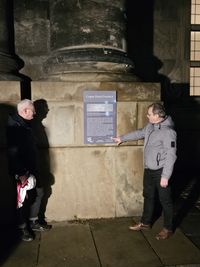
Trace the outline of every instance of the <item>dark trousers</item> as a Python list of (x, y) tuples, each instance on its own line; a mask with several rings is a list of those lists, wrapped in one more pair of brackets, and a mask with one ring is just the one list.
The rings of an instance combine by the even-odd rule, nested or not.
[(160, 184), (162, 169), (156, 170), (145, 169), (144, 171), (143, 190), (144, 203), (143, 214), (141, 220), (142, 223), (147, 224), (152, 224), (153, 217), (155, 205), (155, 199), (156, 193), (158, 193), (159, 200), (162, 207), (163, 213), (163, 217), (164, 221), (163, 225), (166, 229), (171, 230), (172, 230), (173, 210), (173, 205), (171, 195), (171, 189), (169, 184), (166, 188), (161, 187)]
[(38, 219), (38, 217), (40, 209), (41, 203), (44, 193), (44, 189), (41, 187), (36, 187), (35, 189), (35, 193), (34, 200), (31, 206), (30, 205), (30, 209), (29, 220), (34, 221)]
[(19, 228), (25, 228), (27, 225), (27, 223), (30, 219), (30, 221), (34, 221), (38, 219), (39, 212), (42, 198), (44, 194), (44, 192), (43, 188), (39, 188), (37, 187), (29, 191), (26, 192), (28, 192), (27, 197), (24, 202), (22, 207), (18, 209), (17, 210), (17, 217)]

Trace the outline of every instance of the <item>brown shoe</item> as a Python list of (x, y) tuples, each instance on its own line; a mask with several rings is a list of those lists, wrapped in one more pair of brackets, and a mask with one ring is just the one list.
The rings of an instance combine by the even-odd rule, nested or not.
[(169, 230), (165, 228), (164, 228), (156, 235), (156, 239), (159, 240), (163, 240), (167, 239), (171, 236), (173, 235), (173, 231)]
[(150, 225), (144, 224), (140, 222), (135, 224), (134, 224), (131, 226), (129, 226), (129, 229), (135, 231), (145, 230), (149, 230), (151, 228)]

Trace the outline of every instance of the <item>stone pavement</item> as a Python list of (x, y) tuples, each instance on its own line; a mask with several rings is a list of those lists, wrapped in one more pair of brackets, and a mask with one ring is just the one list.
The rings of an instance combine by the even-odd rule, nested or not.
[[(0, 266), (5, 267), (99, 267), (160, 267), (164, 266), (173, 267), (177, 266), (181, 267), (185, 266), (190, 267), (200, 267), (200, 248), (196, 245), (182, 232), (181, 228), (177, 228), (174, 235), (170, 239), (162, 241), (156, 241), (155, 234), (160, 230), (162, 219), (158, 220), (150, 231), (146, 231), (134, 232), (129, 230), (128, 227), (132, 222), (132, 218), (120, 218), (118, 219), (106, 219), (60, 223), (55, 223), (50, 231), (36, 234), (35, 240), (31, 242), (14, 242), (11, 232), (3, 231), (1, 235), (0, 248), (1, 246), (1, 262)], [(137, 221), (138, 217), (133, 219)]]
[(193, 207), (189, 212), (187, 216), (184, 219), (180, 225), (180, 228), (185, 235), (200, 249), (200, 209), (195, 207)]

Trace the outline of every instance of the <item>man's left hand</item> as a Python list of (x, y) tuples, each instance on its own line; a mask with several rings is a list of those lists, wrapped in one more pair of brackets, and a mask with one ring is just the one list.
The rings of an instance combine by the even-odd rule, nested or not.
[(168, 185), (168, 179), (163, 177), (161, 177), (160, 184), (160, 186), (166, 188)]

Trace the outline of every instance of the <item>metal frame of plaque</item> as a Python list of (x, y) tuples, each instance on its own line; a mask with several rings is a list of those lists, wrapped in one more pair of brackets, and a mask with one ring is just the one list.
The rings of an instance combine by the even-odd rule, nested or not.
[(113, 143), (112, 137), (116, 137), (116, 91), (85, 91), (83, 95), (84, 103), (84, 144), (106, 144)]

